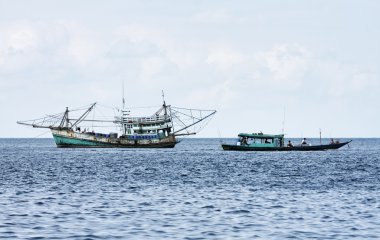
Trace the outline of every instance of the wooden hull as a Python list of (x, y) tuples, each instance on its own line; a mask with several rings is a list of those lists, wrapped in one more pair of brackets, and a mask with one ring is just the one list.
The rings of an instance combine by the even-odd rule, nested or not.
[(283, 147), (258, 147), (242, 146), (236, 145), (222, 144), (222, 146), (223, 150), (232, 151), (322, 151), (327, 150), (338, 149), (346, 145), (352, 141), (348, 141), (348, 142), (324, 145), (306, 146)]
[(57, 146), (61, 148), (173, 148), (178, 142), (174, 136), (169, 136), (165, 138), (161, 139), (147, 140), (149, 139), (139, 140), (132, 140), (121, 138), (114, 138), (100, 137), (95, 135), (56, 130), (52, 130), (52, 133)]

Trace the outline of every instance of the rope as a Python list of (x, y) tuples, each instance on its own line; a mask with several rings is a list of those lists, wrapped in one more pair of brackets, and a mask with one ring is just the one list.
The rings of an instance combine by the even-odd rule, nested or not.
[(207, 111), (216, 111), (214, 110), (210, 110), (200, 109), (196, 109), (184, 108), (172, 106), (172, 108), (176, 109), (187, 110), (192, 110), (204, 112)]
[(47, 131), (32, 138), (34, 139), (44, 135), (50, 132), (50, 130)]

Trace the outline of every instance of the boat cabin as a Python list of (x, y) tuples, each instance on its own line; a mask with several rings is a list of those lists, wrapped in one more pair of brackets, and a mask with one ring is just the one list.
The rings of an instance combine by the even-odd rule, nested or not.
[(172, 131), (173, 125), (172, 120), (165, 112), (165, 115), (161, 115), (157, 114), (151, 117), (129, 117), (129, 111), (122, 110), (123, 115), (121, 119), (122, 127), (122, 138), (126, 138), (135, 140), (146, 139), (150, 140), (155, 139), (162, 139), (168, 137)]
[(253, 134), (245, 133), (240, 133), (238, 136), (239, 138), (237, 142), (237, 145), (243, 146), (256, 147), (283, 147), (284, 145), (284, 134), (273, 135), (260, 133), (251, 133)]

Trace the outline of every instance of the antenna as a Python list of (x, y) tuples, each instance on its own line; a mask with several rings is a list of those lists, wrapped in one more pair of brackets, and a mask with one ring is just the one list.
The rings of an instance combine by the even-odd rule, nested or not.
[(286, 114), (285, 116), (286, 112), (286, 107), (284, 106), (283, 116), (282, 127), (282, 134), (284, 134), (285, 126), (285, 118)]
[(122, 107), (123, 111), (125, 108), (125, 104), (124, 89), (124, 80), (122, 80)]
[(165, 102), (165, 97), (163, 89), (162, 92), (162, 96), (164, 105), (166, 105)]
[(219, 139), (220, 144), (222, 144), (223, 143), (220, 130), (219, 127), (217, 128)]

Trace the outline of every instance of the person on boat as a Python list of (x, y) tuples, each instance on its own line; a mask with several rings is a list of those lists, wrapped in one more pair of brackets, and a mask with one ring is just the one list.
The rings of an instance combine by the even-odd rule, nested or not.
[(247, 139), (247, 137), (243, 137), (241, 141), (242, 145), (247, 145), (248, 144)]
[(291, 141), (289, 139), (287, 146), (288, 147), (293, 147), (293, 145)]
[(333, 138), (330, 139), (330, 144), (335, 144), (335, 142)]
[(302, 142), (301, 140), (301, 145), (308, 145), (307, 140), (306, 142), (306, 138), (303, 138)]
[(268, 139), (265, 139), (265, 144), (266, 144), (270, 143)]

